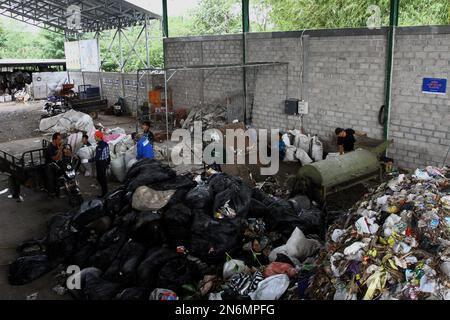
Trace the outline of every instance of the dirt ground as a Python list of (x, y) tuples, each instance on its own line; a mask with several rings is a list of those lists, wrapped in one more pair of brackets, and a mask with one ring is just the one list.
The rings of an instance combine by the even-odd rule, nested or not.
[[(23, 286), (11, 286), (8, 282), (8, 264), (17, 257), (16, 248), (25, 241), (33, 239), (42, 239), (45, 235), (48, 221), (56, 214), (70, 209), (67, 198), (50, 200), (47, 194), (38, 190), (22, 188), (22, 195), (25, 202), (19, 203), (9, 198), (7, 175), (0, 173), (0, 200), (2, 207), (0, 211), (0, 300), (22, 300), (33, 294), (37, 293), (37, 299), (50, 300), (71, 299), (69, 295), (59, 296), (52, 290), (58, 282), (56, 275), (57, 271), (51, 272), (30, 284)], [(40, 148), (43, 138), (48, 139), (50, 135), (41, 133), (37, 130), (44, 101), (35, 101), (26, 103), (0, 103), (0, 149), (14, 155), (20, 155), (25, 151)], [(95, 124), (100, 123), (107, 128), (122, 127), (128, 132), (134, 132), (136, 128), (135, 120), (131, 118), (100, 115), (99, 119), (95, 119)], [(83, 176), (78, 176), (85, 201), (93, 198), (100, 192), (96, 182), (93, 178), (87, 178)], [(117, 187), (118, 183), (110, 182), (110, 189)]]

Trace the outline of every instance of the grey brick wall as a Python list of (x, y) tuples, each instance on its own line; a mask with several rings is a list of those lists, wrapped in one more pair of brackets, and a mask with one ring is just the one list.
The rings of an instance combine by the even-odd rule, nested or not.
[[(450, 144), (450, 106), (449, 93), (445, 96), (422, 93), (422, 79), (426, 77), (437, 78), (450, 78), (450, 34), (436, 34), (408, 35), (400, 34), (397, 39), (394, 65), (393, 86), (393, 106), (391, 116), (391, 134), (395, 142), (390, 152), (398, 161), (400, 165), (411, 168), (424, 165), (432, 165), (441, 166), (443, 162)], [(450, 159), (446, 164), (450, 164)]]
[[(318, 135), (324, 140), (332, 144), (335, 138), (333, 133), (335, 126), (350, 127), (367, 132), (372, 138), (383, 138), (383, 128), (378, 122), (378, 113), (385, 100), (386, 30), (342, 29), (279, 33), (257, 33), (247, 35), (247, 58), (249, 62), (261, 62), (265, 61), (288, 62), (288, 66), (280, 65), (247, 70), (248, 106), (255, 127), (288, 129), (301, 127), (302, 122), (306, 132)], [(389, 152), (402, 167), (411, 168), (427, 165), (441, 165), (450, 143), (450, 104), (448, 96), (425, 95), (421, 91), (422, 78), (427, 77), (450, 78), (450, 27), (420, 27), (416, 28), (399, 28), (395, 48), (393, 90), (390, 135), (395, 141)], [(177, 38), (166, 39), (166, 64), (171, 67), (188, 65), (240, 63), (242, 58), (242, 38), (238, 35)], [(242, 95), (243, 72), (221, 70), (206, 78), (205, 71), (179, 72), (170, 84), (174, 92), (176, 106), (191, 107), (206, 102), (223, 101), (227, 95)], [(309, 102), (309, 114), (302, 118), (284, 115), (284, 102), (286, 98), (302, 98)], [(243, 104), (235, 102), (237, 109)]]
[[(135, 114), (136, 110), (137, 78), (137, 73), (128, 73), (124, 74), (111, 72), (70, 72), (70, 78), (74, 83), (78, 91), (78, 86), (83, 84), (89, 84), (101, 87), (101, 93), (103, 98), (108, 99), (108, 104), (112, 105), (117, 102), (119, 97), (125, 97), (125, 103), (126, 113), (131, 114)], [(139, 84), (139, 93), (138, 102), (140, 106), (142, 103), (148, 101), (148, 91), (155, 87), (164, 85), (164, 76), (160, 75), (141, 74), (141, 78)]]

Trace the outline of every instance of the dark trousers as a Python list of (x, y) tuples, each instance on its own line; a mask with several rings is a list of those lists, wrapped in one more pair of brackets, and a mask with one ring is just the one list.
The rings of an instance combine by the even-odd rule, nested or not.
[(106, 161), (97, 161), (96, 164), (96, 168), (97, 180), (101, 187), (102, 191), (102, 196), (104, 196), (108, 193), (107, 178), (107, 169), (108, 165)]
[(52, 194), (56, 194), (58, 195), (60, 190), (59, 189), (57, 185), (57, 180), (59, 176), (60, 173), (58, 167), (53, 163), (51, 163), (46, 166), (45, 170), (46, 176), (46, 187), (48, 192)]

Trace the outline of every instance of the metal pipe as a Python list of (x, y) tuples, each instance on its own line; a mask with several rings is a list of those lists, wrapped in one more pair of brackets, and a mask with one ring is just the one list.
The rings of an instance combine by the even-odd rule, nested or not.
[(163, 27), (164, 37), (167, 38), (169, 37), (169, 30), (168, 15), (168, 11), (167, 0), (162, 0), (163, 8)]
[(390, 22), (388, 34), (388, 46), (386, 68), (386, 76), (385, 103), (384, 126), (384, 139), (387, 140), (389, 139), (389, 129), (391, 112), (392, 92), (393, 65), (394, 61), (394, 51), (395, 43), (396, 27), (398, 27), (399, 7), (399, 0), (390, 0)]
[(146, 58), (147, 64), (147, 68), (149, 68), (151, 67), (150, 62), (150, 49), (149, 42), (148, 25), (148, 17), (146, 14), (145, 21), (145, 30), (146, 50), (146, 54), (147, 60)]
[[(247, 58), (246, 54), (247, 48), (247, 43), (246, 38), (247, 34), (250, 30), (249, 8), (249, 4), (250, 0), (242, 0), (242, 16), (243, 38), (243, 64), (245, 65), (247, 62)], [(244, 95), (243, 99), (244, 109), (244, 124), (247, 124), (247, 69), (243, 67), (243, 91)]]
[(166, 152), (168, 164), (170, 164), (169, 149), (168, 143), (169, 135), (169, 126), (168, 107), (169, 109), (168, 102), (168, 82), (173, 75), (168, 80), (167, 75), (167, 71), (164, 72), (165, 82), (165, 99), (166, 119), (166, 135), (167, 133), (166, 140)]

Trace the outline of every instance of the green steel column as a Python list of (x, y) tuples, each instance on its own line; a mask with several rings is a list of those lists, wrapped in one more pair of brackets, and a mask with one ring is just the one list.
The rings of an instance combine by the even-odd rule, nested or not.
[(163, 10), (163, 27), (164, 37), (168, 38), (169, 36), (169, 30), (168, 15), (168, 11), (167, 0), (162, 0)]
[(392, 82), (393, 70), (394, 54), (395, 34), (399, 19), (399, 0), (390, 0), (390, 21), (388, 37), (388, 45), (386, 71), (386, 91), (384, 117), (384, 138), (387, 139), (389, 138), (389, 130), (391, 109), (392, 95)]
[[(243, 64), (245, 65), (247, 62), (246, 52), (247, 50), (246, 45), (247, 47), (246, 36), (249, 31), (250, 33), (249, 4), (250, 0), (242, 0), (242, 17), (243, 39)], [(243, 74), (244, 104), (244, 123), (247, 124), (247, 70), (244, 66), (243, 70)]]

